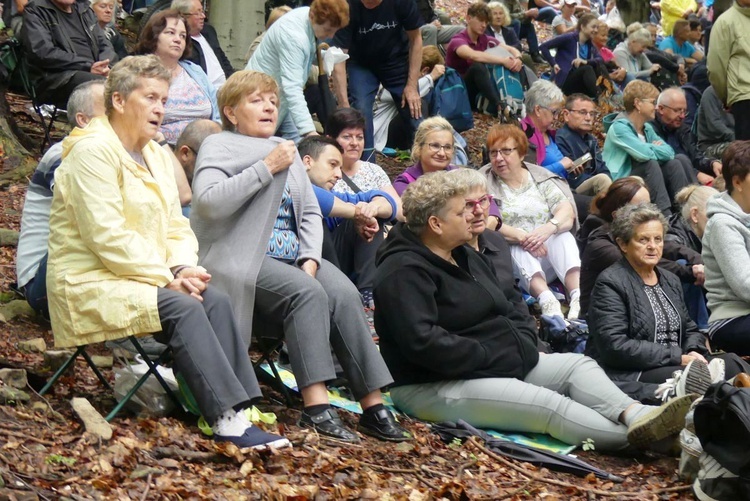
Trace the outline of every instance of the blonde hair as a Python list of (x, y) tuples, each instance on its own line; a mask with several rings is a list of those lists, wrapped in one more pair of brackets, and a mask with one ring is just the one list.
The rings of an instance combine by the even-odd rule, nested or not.
[(276, 7), (270, 11), (268, 19), (266, 23), (265, 28), (267, 30), (280, 18), (284, 15), (292, 10), (291, 6), (285, 5)]
[(688, 222), (692, 226), (690, 214), (693, 207), (697, 208), (700, 212), (705, 213), (708, 200), (719, 193), (716, 189), (712, 187), (694, 184), (685, 187), (678, 192), (675, 196), (675, 200), (681, 207), (681, 214), (684, 220)]
[(498, 9), (502, 10), (504, 14), (503, 23), (503, 27), (509, 26), (512, 20), (510, 14), (508, 7), (504, 3), (497, 1), (492, 1), (487, 4), (491, 11)]
[(415, 134), (414, 142), (412, 147), (411, 156), (412, 161), (417, 162), (421, 158), (422, 148), (428, 135), (433, 132), (440, 131), (447, 131), (451, 133), (451, 142), (454, 143), (453, 134), (454, 130), (450, 123), (444, 118), (439, 116), (435, 116), (426, 119), (420, 123)]
[(659, 95), (659, 90), (653, 84), (637, 79), (636, 79), (627, 84), (623, 92), (623, 102), (626, 112), (632, 112), (635, 108), (635, 100), (654, 99), (654, 105)]
[(255, 92), (272, 92), (279, 96), (279, 89), (275, 80), (270, 76), (260, 72), (249, 70), (242, 70), (236, 72), (229, 77), (219, 91), (217, 97), (218, 105), (221, 115), (222, 123), (224, 130), (235, 131), (235, 126), (226, 116), (224, 111), (225, 107), (233, 108), (239, 104), (244, 97)]

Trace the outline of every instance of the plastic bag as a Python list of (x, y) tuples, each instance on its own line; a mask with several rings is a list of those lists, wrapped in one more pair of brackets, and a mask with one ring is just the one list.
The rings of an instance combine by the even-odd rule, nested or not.
[[(174, 404), (153, 374), (137, 391), (125, 406), (136, 414), (145, 414), (156, 417), (166, 416), (174, 410)], [(140, 357), (136, 357), (136, 363), (114, 369), (115, 379), (114, 391), (116, 400), (120, 402), (124, 397), (135, 385), (142, 375), (148, 372), (148, 366)], [(170, 388), (176, 392), (180, 389), (171, 369), (159, 366), (157, 370)]]

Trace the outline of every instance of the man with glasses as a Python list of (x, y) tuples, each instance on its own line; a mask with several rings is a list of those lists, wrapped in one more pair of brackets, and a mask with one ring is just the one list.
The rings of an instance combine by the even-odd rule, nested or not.
[(610, 173), (602, 157), (597, 138), (592, 133), (594, 122), (599, 118), (594, 101), (589, 97), (580, 93), (576, 93), (569, 96), (566, 100), (563, 116), (565, 125), (556, 132), (555, 140), (560, 151), (565, 157), (575, 160), (581, 158), (587, 153), (591, 156), (590, 160), (568, 174), (567, 180), (572, 190), (576, 193), (586, 195), (595, 195), (606, 190), (612, 182)]
[(672, 87), (661, 92), (657, 101), (655, 118), (651, 123), (655, 131), (665, 142), (671, 146), (675, 153), (675, 158), (684, 163), (689, 162), (700, 184), (710, 184), (714, 178), (720, 175), (722, 170), (722, 163), (718, 159), (706, 156), (697, 146), (698, 141), (691, 129), (684, 121), (687, 114), (687, 103), (684, 91), (677, 87)]
[(218, 91), (230, 75), (235, 71), (220, 45), (216, 31), (213, 27), (206, 22), (206, 12), (205, 14), (201, 0), (173, 0), (170, 8), (178, 11), (187, 19), (187, 26), (192, 42), (191, 56), (187, 59), (200, 66), (208, 76), (209, 81)]

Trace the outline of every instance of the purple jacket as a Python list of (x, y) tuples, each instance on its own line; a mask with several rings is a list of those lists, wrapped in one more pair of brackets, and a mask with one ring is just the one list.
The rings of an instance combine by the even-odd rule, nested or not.
[[(561, 88), (572, 67), (572, 61), (577, 57), (577, 53), (579, 42), (579, 31), (575, 31), (556, 36), (546, 41), (540, 46), (540, 50), (543, 56), (552, 67), (556, 64), (560, 67), (560, 71), (555, 75), (555, 83)], [(585, 45), (589, 48), (588, 60), (588, 64), (604, 62), (599, 52), (589, 40)], [(553, 58), (549, 51), (552, 47), (557, 50), (555, 57)]]
[[(396, 177), (392, 183), (395, 190), (400, 197), (411, 182), (413, 182), (424, 173), (420, 162), (418, 162), (404, 170), (401, 174)], [(489, 211), (489, 215), (497, 217), (498, 220), (502, 220), (499, 210), (495, 202), (494, 198), (491, 198)], [(453, 165), (449, 165), (445, 170), (449, 171), (460, 168)]]

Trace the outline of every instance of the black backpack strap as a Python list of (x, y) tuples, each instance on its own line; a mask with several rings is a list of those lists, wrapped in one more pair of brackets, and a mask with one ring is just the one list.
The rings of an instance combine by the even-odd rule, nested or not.
[(349, 176), (342, 172), (342, 178), (345, 183), (353, 190), (355, 194), (360, 192), (362, 191), (353, 181)]

